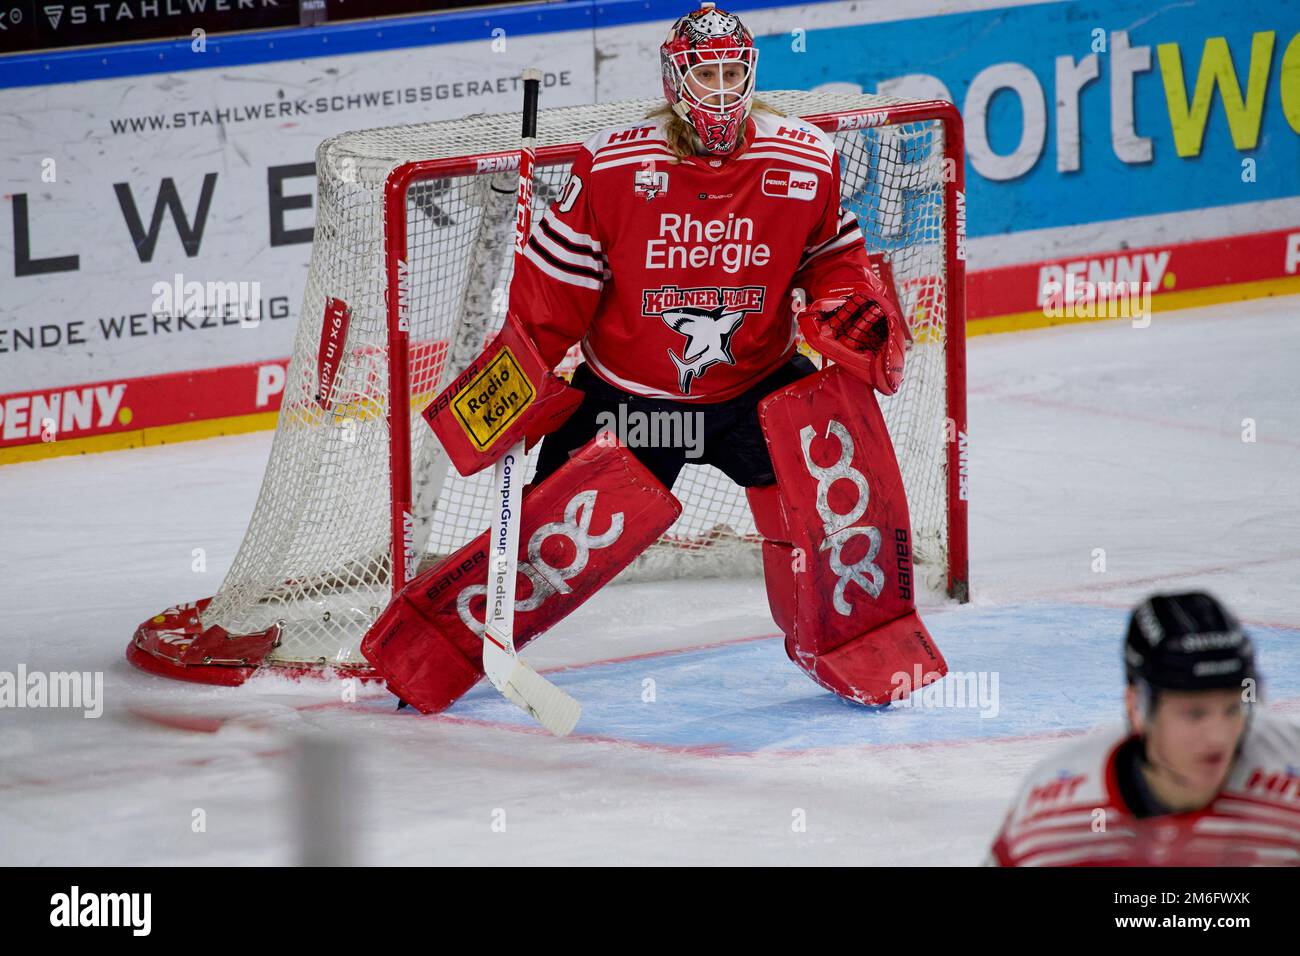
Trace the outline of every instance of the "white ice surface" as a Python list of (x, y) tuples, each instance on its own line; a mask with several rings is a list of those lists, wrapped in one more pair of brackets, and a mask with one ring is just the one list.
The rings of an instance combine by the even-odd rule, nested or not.
[[(103, 671), (106, 703), (99, 720), (66, 710), (0, 709), (0, 864), (274, 864), (296, 860), (301, 816), (291, 773), (302, 734), (340, 741), (350, 762), (345, 849), (362, 863), (978, 863), (1023, 772), (1067, 734), (1118, 718), (1118, 649), (1124, 608), (1149, 591), (1208, 587), (1262, 633), (1262, 659), (1281, 709), (1296, 710), (1300, 670), (1300, 297), (1159, 315), (1147, 330), (1118, 321), (970, 340), (972, 606), (928, 610), (927, 620), (954, 670), (1000, 670), (1002, 709), (992, 720), (940, 710), (877, 714), (833, 702), (784, 659), (776, 642), (759, 640), (684, 654), (655, 653), (775, 634), (759, 581), (626, 585), (599, 595), (526, 653), (538, 668), (647, 656), (558, 674), (588, 707), (576, 738), (560, 741), (535, 733), (481, 689), (444, 719), (393, 712), (387, 695), (368, 689), (356, 704), (340, 702), (338, 686), (259, 679), (237, 689), (198, 687), (155, 678), (129, 667), (122, 654), (135, 625), (167, 605), (212, 593), (233, 557), (254, 504), (270, 433), (9, 466), (0, 471), (0, 671)], [(165, 725), (187, 715), (209, 722), (209, 732)], [(1242, 441), (1243, 419), (1254, 419), (1258, 440)], [(656, 703), (642, 701), (647, 676), (656, 681)], [(192, 571), (195, 548), (205, 549), (206, 572)], [(1105, 573), (1092, 570), (1098, 548), (1105, 550)]]

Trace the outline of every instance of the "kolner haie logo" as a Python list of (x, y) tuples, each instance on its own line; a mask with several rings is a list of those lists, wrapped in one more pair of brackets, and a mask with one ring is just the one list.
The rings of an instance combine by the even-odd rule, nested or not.
[(785, 169), (769, 169), (764, 171), (762, 182), (762, 190), (765, 195), (806, 200), (812, 200), (817, 194), (817, 177), (815, 173), (808, 173)]
[(657, 315), (673, 330), (686, 337), (680, 357), (670, 348), (666, 353), (677, 370), (680, 390), (683, 395), (689, 395), (693, 381), (715, 364), (736, 364), (731, 349), (731, 339), (743, 323), (747, 313), (763, 310), (763, 287), (713, 288), (687, 288), (666, 287), (643, 292), (643, 315)]
[(684, 307), (667, 311), (661, 316), (667, 325), (687, 338), (682, 357), (678, 357), (670, 348), (667, 353), (678, 371), (680, 391), (689, 395), (693, 380), (713, 365), (721, 363), (735, 365), (735, 360), (730, 348), (730, 340), (744, 320), (744, 312), (728, 311), (724, 305), (713, 308)]

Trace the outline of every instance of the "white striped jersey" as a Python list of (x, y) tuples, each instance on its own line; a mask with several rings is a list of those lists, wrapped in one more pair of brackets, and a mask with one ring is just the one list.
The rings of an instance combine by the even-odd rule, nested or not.
[(832, 141), (818, 128), (799, 119), (757, 111), (747, 120), (745, 142), (727, 158), (696, 156), (673, 163), (660, 118), (603, 130), (582, 145), (562, 194), (536, 223), (511, 287), (510, 304), (536, 342), (544, 359), (554, 367), (576, 341), (595, 374), (623, 391), (670, 400), (716, 402), (736, 396), (787, 360), (796, 346), (790, 291), (802, 287), (809, 300), (864, 288), (877, 298), (890, 295), (871, 271), (858, 222), (841, 204), (839, 161)]
[(1260, 709), (1254, 714), (1221, 792), (1202, 810), (1135, 818), (1122, 797), (1116, 770), (1116, 754), (1131, 737), (1123, 727), (1099, 731), (1073, 742), (1037, 766), (1025, 781), (993, 845), (988, 863), (1003, 866), (1187, 866), (1300, 865), (1300, 725)]

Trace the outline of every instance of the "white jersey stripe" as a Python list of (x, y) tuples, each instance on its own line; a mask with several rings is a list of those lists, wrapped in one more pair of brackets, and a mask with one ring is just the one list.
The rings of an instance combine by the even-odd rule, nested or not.
[(578, 232), (553, 215), (550, 209), (547, 209), (541, 218), (558, 233), (568, 240), (576, 244), (589, 247), (596, 253), (604, 252), (600, 242), (593, 237)]
[(554, 257), (578, 267), (599, 272), (604, 270), (604, 261), (594, 256), (575, 252), (559, 244), (543, 230), (539, 229), (533, 233), (532, 239), (548, 253)]
[(666, 141), (661, 138), (655, 138), (641, 139), (635, 142), (610, 144), (599, 148), (594, 155), (594, 159), (598, 161), (624, 155), (629, 152), (653, 148), (667, 149)]
[(544, 273), (554, 279), (576, 286), (597, 291), (601, 290), (603, 286), (602, 282), (588, 276), (577, 275), (560, 269), (554, 266), (537, 253), (530, 244), (525, 250), (524, 256), (535, 265)]
[(809, 158), (813, 158), (828, 164), (830, 160), (825, 152), (809, 145), (797, 143), (783, 137), (767, 137), (756, 137), (752, 143), (755, 148), (762, 146), (766, 148), (779, 147), (795, 151)]
[(830, 171), (832, 165), (830, 159), (821, 154), (811, 154), (789, 149), (783, 144), (766, 144), (754, 143), (749, 150), (738, 158), (743, 159), (751, 155), (773, 155), (794, 160), (799, 160), (817, 167), (826, 171)]
[(1300, 810), (1279, 806), (1270, 806), (1225, 796), (1221, 801), (1222, 808), (1225, 813), (1230, 812), (1245, 817), (1292, 825), (1300, 825)]
[(865, 241), (860, 229), (855, 229), (849, 233), (830, 241), (805, 255), (801, 261), (799, 268), (801, 269), (813, 260), (827, 253), (851, 246)]
[(770, 151), (751, 151), (742, 155), (737, 161), (743, 161), (761, 159), (772, 159), (779, 160), (791, 166), (797, 166), (819, 172), (827, 173), (831, 171), (829, 166), (825, 164), (818, 164), (812, 160), (808, 160), (786, 153)]
[(1207, 817), (1196, 822), (1193, 827), (1194, 832), (1210, 835), (1251, 835), (1271, 837), (1284, 840), (1295, 838), (1295, 828), (1280, 824), (1271, 824), (1261, 821), (1236, 820), (1224, 817), (1216, 818)]
[(1087, 860), (1110, 859), (1123, 859), (1127, 853), (1127, 848), (1122, 844), (1113, 844), (1108, 846), (1095, 845), (1084, 848), (1074, 848), (1040, 855), (1037, 859), (1020, 861), (1020, 865), (1027, 866), (1056, 867), (1072, 865)]
[(817, 245), (805, 247), (805, 254), (814, 253), (818, 250), (828, 246), (836, 240), (842, 238), (846, 234), (844, 231), (848, 226), (852, 225), (857, 229), (857, 219), (850, 214), (846, 214), (840, 218), (835, 236)]
[[(1054, 827), (1089, 826), (1093, 819), (1093, 811), (1089, 809), (1081, 809), (1076, 811), (1053, 813), (1049, 816), (1020, 820), (1008, 827), (1007, 834), (1010, 840), (1016, 840), (1041, 829)], [(1112, 823), (1113, 814), (1107, 818), (1107, 827)]]
[(597, 162), (591, 167), (593, 172), (595, 171), (633, 164), (640, 164), (649, 159), (659, 159), (670, 160), (674, 158), (672, 153), (665, 149), (660, 150), (639, 152), (610, 160)]

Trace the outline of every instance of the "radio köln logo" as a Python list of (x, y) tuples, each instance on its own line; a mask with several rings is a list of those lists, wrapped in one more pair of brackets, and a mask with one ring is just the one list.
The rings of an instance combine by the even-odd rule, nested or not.
[(762, 182), (762, 192), (766, 195), (777, 197), (811, 200), (817, 195), (817, 177), (815, 173), (781, 169), (768, 169), (764, 171)]
[(658, 315), (668, 327), (685, 337), (680, 356), (670, 347), (666, 353), (678, 373), (679, 389), (683, 395), (689, 395), (694, 381), (712, 367), (719, 364), (736, 365), (730, 342), (749, 313), (763, 310), (764, 287), (698, 288), (679, 289), (673, 285), (643, 292), (643, 314), (650, 316)]

